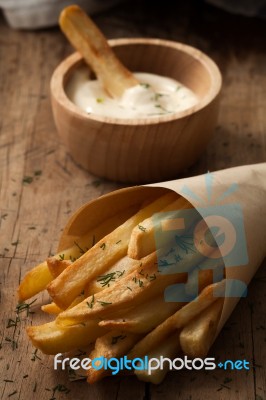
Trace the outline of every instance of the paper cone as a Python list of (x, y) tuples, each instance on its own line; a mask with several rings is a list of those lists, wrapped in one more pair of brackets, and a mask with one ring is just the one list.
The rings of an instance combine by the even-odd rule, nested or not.
[[(209, 215), (214, 211), (219, 215), (222, 210), (223, 221), (227, 219), (229, 228), (236, 224), (240, 227), (236, 234), (236, 245), (233, 260), (228, 258), (225, 251), (220, 247), (226, 267), (226, 278), (230, 280), (237, 280), (247, 285), (266, 256), (266, 163), (232, 168), (194, 177), (142, 186), (127, 188), (110, 193), (81, 207), (71, 218), (63, 231), (58, 250), (61, 251), (69, 245), (73, 243), (73, 239), (84, 234), (105, 219), (117, 213), (124, 208), (134, 204), (139, 204), (149, 197), (151, 189), (158, 191), (158, 195), (164, 193), (166, 188), (172, 190), (184, 197), (195, 207), (205, 220), (209, 224)], [(216, 335), (218, 334), (233, 310), (240, 297), (225, 297), (224, 305)], [(238, 259), (242, 262), (237, 263)]]
[[(171, 189), (184, 197), (202, 214), (203, 218), (202, 209), (216, 205), (224, 207), (236, 204), (242, 209), (243, 217), (243, 225), (244, 229), (247, 254), (247, 262), (234, 267), (230, 266), (226, 266), (226, 279), (232, 279), (239, 280), (248, 284), (266, 256), (266, 163), (250, 165), (232, 168), (219, 171), (212, 173), (179, 180), (153, 184), (152, 187), (162, 187)], [(225, 297), (224, 305), (217, 331), (217, 335), (229, 317), (240, 298)], [(242, 251), (246, 250), (242, 247)]]

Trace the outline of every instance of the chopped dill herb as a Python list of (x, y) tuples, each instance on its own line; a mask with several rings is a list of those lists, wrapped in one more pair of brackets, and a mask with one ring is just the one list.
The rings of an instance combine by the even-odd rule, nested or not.
[(105, 250), (106, 246), (106, 244), (105, 243), (101, 243), (103, 244), (99, 247), (103, 250)]
[(142, 268), (139, 272), (140, 275), (144, 275), (143, 270)]
[(35, 393), (37, 388), (37, 382), (35, 382), (33, 389), (34, 394)]
[(34, 171), (34, 176), (41, 176), (42, 174), (42, 170), (38, 170)]
[(37, 355), (38, 349), (36, 348), (32, 355), (31, 360), (34, 361), (37, 359), (41, 360), (41, 358)]
[(133, 277), (132, 280), (136, 283), (137, 282), (137, 278), (135, 277)]
[(170, 266), (176, 264), (174, 263), (170, 263), (166, 260), (164, 260), (160, 259), (158, 264), (160, 268), (161, 267), (165, 267)]
[(127, 285), (127, 290), (128, 288), (131, 292), (133, 290), (128, 286)]
[(107, 286), (109, 287), (110, 286), (110, 282), (115, 281), (116, 277), (116, 272), (112, 272), (105, 275), (102, 275), (97, 278), (97, 282), (101, 282), (100, 283), (102, 287)]
[(194, 240), (192, 236), (182, 236), (176, 235), (175, 237), (175, 241), (178, 247), (179, 247), (186, 252), (186, 255), (189, 252), (194, 252), (195, 254), (194, 244)]
[(20, 319), (17, 315), (15, 320), (10, 318), (9, 317), (8, 322), (6, 328), (14, 327), (18, 327), (17, 326), (20, 321)]
[(94, 304), (94, 295), (93, 293), (91, 302), (86, 301), (88, 302), (87, 303), (88, 307), (92, 309)]
[(24, 302), (17, 304), (16, 309), (17, 310), (15, 310), (17, 314), (19, 314), (26, 310), (27, 316), (30, 314), (31, 314), (35, 313), (31, 311), (30, 310), (31, 305), (37, 301), (37, 299), (34, 300), (30, 303), (26, 303)]
[(232, 389), (228, 386), (223, 384), (220, 384), (220, 386), (229, 390), (230, 390)]
[(81, 247), (75, 240), (74, 243), (78, 248), (80, 250), (80, 254), (85, 254), (86, 250), (85, 250), (82, 248)]
[(63, 384), (59, 384), (53, 388), (52, 389), (53, 393), (52, 394), (52, 398), (49, 400), (53, 400), (56, 398), (54, 397), (56, 392), (61, 392), (67, 394), (70, 392), (70, 389), (69, 389), (65, 386)]
[(24, 176), (23, 180), (22, 181), (23, 184), (31, 184), (33, 181), (33, 177), (29, 176)]
[(59, 254), (60, 261), (63, 261), (65, 258), (64, 252), (63, 254)]
[(115, 281), (115, 279), (121, 277), (125, 272), (125, 270), (121, 271), (116, 271), (109, 273), (105, 275), (102, 275), (97, 278), (97, 282), (101, 282), (99, 283), (103, 286), (101, 287), (108, 286), (109, 288), (111, 282)]
[(115, 243), (117, 244), (121, 243), (121, 240), (120, 240)]
[(71, 255), (70, 254), (69, 258), (71, 262), (74, 262), (78, 259), (76, 258)]
[(140, 287), (143, 287), (144, 286), (143, 281), (139, 279), (138, 282)]
[(151, 85), (147, 83), (140, 83), (140, 85), (146, 89), (150, 88)]
[(13, 380), (5, 379), (2, 381), (9, 383), (13, 383), (14, 381)]
[(103, 103), (104, 102), (104, 98), (98, 98), (96, 99), (97, 103)]
[(154, 100), (157, 101), (158, 101), (159, 98), (163, 96), (163, 94), (159, 93), (155, 93)]
[(12, 349), (13, 351), (18, 348), (18, 344), (16, 340), (12, 339), (8, 338), (10, 337), (5, 337), (5, 340), (10, 343), (11, 343), (12, 347)]
[(138, 227), (141, 231), (146, 232), (146, 228), (141, 225), (138, 225)]
[(20, 243), (18, 239), (17, 241), (11, 243), (12, 246), (16, 246)]
[(118, 340), (122, 340), (126, 338), (126, 335), (120, 335), (116, 336), (113, 336), (112, 339), (111, 343), (112, 345), (117, 344)]
[(23, 379), (27, 378), (29, 375), (27, 374), (23, 376)]
[(152, 281), (156, 279), (156, 277), (155, 272), (154, 274), (149, 276), (149, 280)]
[(107, 302), (98, 300), (97, 302), (102, 306), (105, 306), (113, 304), (111, 302)]

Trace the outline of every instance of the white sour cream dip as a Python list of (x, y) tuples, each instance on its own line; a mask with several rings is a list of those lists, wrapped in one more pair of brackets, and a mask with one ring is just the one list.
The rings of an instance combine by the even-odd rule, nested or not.
[(105, 91), (98, 80), (90, 80), (87, 67), (81, 67), (74, 72), (66, 87), (66, 93), (70, 100), (80, 108), (89, 114), (108, 117), (125, 119), (144, 118), (150, 118), (173, 113), (191, 108), (198, 103), (198, 99), (194, 92), (174, 79), (149, 73), (134, 73), (134, 75), (141, 84), (126, 90), (121, 99), (112, 99)]

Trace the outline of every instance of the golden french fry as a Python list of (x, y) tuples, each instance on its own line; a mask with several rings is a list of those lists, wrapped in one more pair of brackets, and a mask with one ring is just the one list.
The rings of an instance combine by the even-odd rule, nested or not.
[(46, 262), (43, 262), (28, 272), (26, 274), (20, 284), (18, 290), (18, 298), (20, 302), (24, 301), (30, 298), (45, 289), (48, 284), (52, 281), (53, 277), (48, 268)]
[[(89, 358), (92, 360), (99, 357), (104, 357), (109, 359), (115, 357), (117, 358), (122, 356), (127, 353), (140, 338), (141, 336), (136, 334), (126, 333), (120, 330), (113, 330), (100, 337), (96, 341), (94, 350), (90, 353)], [(111, 371), (105, 370), (103, 368), (98, 370), (92, 368), (87, 371), (87, 381), (92, 384), (98, 381), (105, 376), (111, 374)]]
[(183, 327), (210, 305), (216, 300), (218, 296), (224, 296), (225, 290), (225, 286), (226, 280), (222, 280), (224, 281), (207, 286), (200, 294), (196, 299), (187, 304), (182, 308), (159, 325), (142, 339), (139, 343), (137, 343), (130, 353), (130, 357), (132, 358), (136, 357), (136, 353), (139, 356), (145, 355), (147, 351), (151, 350), (154, 348), (168, 336), (173, 332), (178, 329)]
[(63, 32), (74, 47), (79, 51), (95, 73), (105, 89), (109, 93), (111, 97), (121, 97), (126, 89), (130, 88), (139, 84), (137, 80), (133, 75), (118, 59), (110, 47), (102, 33), (80, 7), (74, 5), (65, 8), (60, 15), (59, 24)]
[(181, 348), (179, 340), (179, 336), (178, 332), (176, 332), (170, 336), (166, 338), (166, 340), (159, 344), (156, 349), (147, 353), (148, 356), (151, 361), (151, 371), (145, 370), (135, 370), (134, 373), (141, 381), (150, 382), (154, 384), (160, 384), (163, 380), (169, 370), (169, 363), (166, 361), (163, 366), (163, 369), (158, 368), (157, 362), (152, 360), (152, 358), (160, 359), (161, 356), (165, 358), (173, 359), (181, 352)]
[(93, 279), (102, 274), (117, 261), (126, 255), (127, 251), (128, 243), (132, 230), (140, 221), (158, 211), (177, 198), (175, 193), (170, 192), (156, 200), (141, 210), (97, 243), (94, 247), (89, 250), (71, 265), (53, 281), (49, 285), (47, 289), (53, 300), (59, 307), (64, 309), (68, 307), (71, 302)]
[[(160, 218), (156, 219), (156, 220), (152, 217), (147, 218), (134, 228), (131, 235), (128, 247), (128, 256), (135, 259), (140, 259), (156, 251), (155, 234), (156, 229), (160, 228), (161, 221)], [(191, 207), (190, 203), (184, 198), (180, 196), (175, 202), (168, 205), (161, 211), (162, 213), (166, 212), (179, 210)], [(169, 243), (163, 243), (163, 236), (161, 240), (162, 244), (162, 247), (167, 246), (169, 247)], [(164, 217), (162, 214), (162, 220)]]
[(116, 262), (104, 275), (100, 275), (89, 283), (85, 290), (85, 296), (87, 297), (91, 295), (101, 291), (108, 287), (110, 287), (121, 278), (135, 270), (139, 267), (141, 262), (138, 260), (131, 259), (127, 255)]
[(52, 274), (53, 278), (55, 278), (61, 274), (68, 266), (72, 264), (72, 261), (70, 260), (60, 260), (54, 256), (47, 259), (47, 265), (51, 274)]
[(98, 325), (108, 329), (121, 329), (126, 332), (139, 333), (146, 333), (153, 329), (171, 315), (184, 305), (186, 303), (170, 302), (166, 302), (162, 294), (158, 295), (160, 296), (153, 297), (149, 300), (137, 306), (130, 311), (126, 312), (123, 316), (115, 319), (108, 319), (100, 321)]
[(46, 304), (41, 306), (41, 310), (45, 312), (45, 313), (57, 315), (61, 312), (64, 310), (62, 310), (53, 302), (52, 303)]
[[(53, 314), (57, 315), (65, 310), (60, 309), (54, 302), (53, 302), (42, 306), (41, 307), (42, 311), (43, 311), (49, 314)], [(79, 294), (81, 295), (77, 296), (68, 308), (69, 309), (75, 306), (84, 300), (84, 294)]]
[(134, 271), (121, 279), (111, 287), (104, 290), (86, 299), (75, 307), (65, 311), (58, 315), (57, 322), (61, 324), (66, 325), (84, 321), (97, 317), (106, 318), (118, 316), (135, 307), (144, 301), (162, 292), (170, 283), (185, 282), (186, 278), (186, 274), (164, 275), (157, 273), (156, 255), (154, 253), (142, 260), (142, 264), (138, 271)]
[(99, 327), (97, 321), (91, 321), (85, 323), (79, 324), (68, 327), (61, 327), (57, 325), (55, 321), (50, 322), (39, 326), (31, 326), (27, 327), (27, 333), (34, 346), (46, 354), (53, 354), (62, 353), (88, 346), (90, 343), (95, 341), (97, 337), (102, 336), (105, 332), (104, 328)]
[(180, 342), (183, 352), (188, 356), (193, 358), (198, 357), (206, 357), (207, 354), (214, 340), (223, 305), (223, 299), (218, 299), (194, 319), (187, 325), (183, 329), (180, 334)]
[[(79, 257), (96, 243), (114, 229), (129, 218), (135, 211), (135, 206), (124, 210), (117, 215), (111, 217), (104, 221), (82, 237), (77, 239), (71, 247), (55, 255), (54, 258), (64, 261), (69, 259), (74, 260)], [(24, 301), (30, 298), (45, 289), (47, 286), (54, 278), (47, 265), (46, 261), (31, 269), (23, 278), (18, 289), (18, 293), (19, 301)]]
[[(118, 318), (112, 319), (106, 319), (99, 322), (99, 325), (108, 329), (122, 329), (128, 332), (145, 333), (149, 332), (175, 312), (186, 304), (185, 302), (166, 302), (163, 295), (161, 293), (156, 296), (132, 309), (131, 311), (127, 311)], [(201, 270), (200, 266), (193, 271), (198, 270), (196, 274), (191, 273), (193, 280), (189, 279), (185, 285), (185, 292), (189, 295), (197, 293), (197, 289), (200, 292), (207, 286), (213, 282), (213, 270)]]

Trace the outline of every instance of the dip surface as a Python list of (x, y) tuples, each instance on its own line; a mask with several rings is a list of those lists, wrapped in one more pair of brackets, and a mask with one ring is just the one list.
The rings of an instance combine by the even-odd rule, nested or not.
[(141, 84), (129, 89), (128, 88), (121, 99), (114, 99), (108, 96), (98, 80), (90, 80), (87, 67), (81, 67), (74, 72), (66, 87), (66, 93), (70, 100), (80, 108), (89, 114), (123, 119), (146, 118), (156, 117), (186, 110), (197, 104), (198, 100), (197, 96), (189, 89), (176, 80), (169, 78), (148, 73), (134, 73), (134, 75)]

